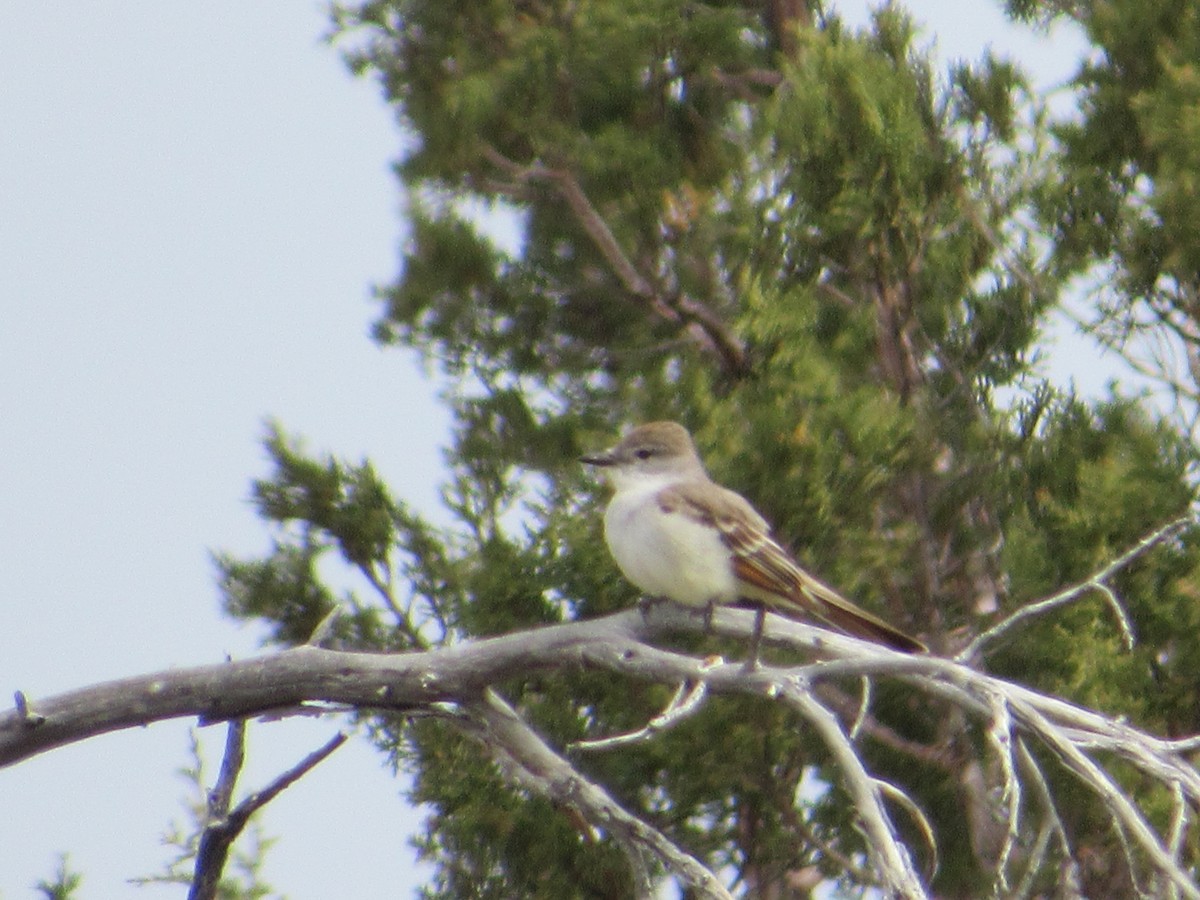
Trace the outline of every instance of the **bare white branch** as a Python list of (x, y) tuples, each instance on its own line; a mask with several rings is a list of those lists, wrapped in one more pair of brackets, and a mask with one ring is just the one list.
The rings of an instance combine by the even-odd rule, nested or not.
[(732, 900), (732, 896), (717, 877), (695, 858), (680, 849), (659, 831), (624, 809), (601, 787), (585, 778), (526, 724), (511, 706), (492, 690), (487, 690), (482, 700), (471, 705), (468, 710), (485, 736), (485, 746), (494, 754), (508, 759), (510, 774), (516, 775), (524, 785), (581, 814), (592, 825), (610, 835), (625, 852), (632, 868), (638, 898), (655, 896), (650, 859), (655, 859), (691, 891), (693, 896), (715, 900)]
[(861, 697), (857, 713), (849, 731), (850, 741), (857, 741), (860, 732), (866, 721), (870, 709), (871, 693), (871, 679), (864, 675), (860, 680), (861, 688)]
[(918, 827), (926, 843), (930, 856), (930, 863), (928, 867), (928, 876), (930, 880), (935, 876), (940, 866), (939, 857), (934, 828), (924, 812), (912, 797), (892, 783), (875, 777), (875, 782), (882, 792), (892, 801), (904, 808)]
[[(1070, 841), (1044, 774), (1022, 738), (1017, 740), (1018, 755), (1022, 769), (1026, 772), (1036, 791), (1045, 811), (1046, 821), (1044, 828), (1049, 827), (1058, 841), (1064, 864), (1060, 888), (1064, 897), (1074, 899), (1082, 896), (1080, 871), (1075, 861)], [(1031, 887), (1039, 867), (1032, 859), (1026, 875), (1026, 881)]]
[(1155, 546), (1174, 536), (1194, 523), (1191, 515), (1177, 519), (1147, 535), (1131, 548), (1098, 570), (1086, 579), (1047, 598), (1027, 604), (1005, 619), (979, 635), (954, 658), (960, 662), (971, 662), (978, 658), (984, 647), (1025, 620), (1042, 614), (1077, 600), (1091, 591), (1100, 591), (1114, 612), (1128, 647), (1132, 648), (1134, 641), (1132, 626), (1115, 593), (1104, 582)]
[(669, 703), (660, 714), (636, 731), (606, 738), (572, 742), (567, 748), (573, 750), (602, 751), (649, 740), (664, 731), (668, 730), (700, 709), (707, 694), (706, 682), (681, 682)]
[[(1057, 730), (1035, 709), (1016, 702), (1013, 709), (1033, 727), (1039, 736), (1088, 787), (1097, 793), (1114, 815), (1114, 821), (1118, 828), (1132, 837), (1136, 842), (1153, 860), (1158, 871), (1164, 874), (1188, 897), (1200, 900), (1200, 889), (1180, 867), (1138, 809), (1124, 794), (1103, 769)], [(1136, 884), (1137, 874), (1130, 854), (1131, 876)]]
[[(821, 660), (789, 668), (764, 664), (748, 672), (739, 660), (705, 659), (656, 647), (650, 641), (665, 634), (704, 629), (703, 617), (665, 603), (645, 612), (632, 610), (600, 619), (551, 626), (436, 650), (388, 654), (346, 653), (305, 646), (252, 659), (124, 679), (34, 701), (24, 699), (0, 716), (0, 765), (11, 764), (62, 745), (107, 732), (180, 716), (211, 722), (301, 710), (336, 715), (347, 709), (440, 717), (451, 725), (486, 736), (485, 745), (523, 787), (541, 791), (624, 848), (636, 881), (643, 886), (651, 871), (663, 871), (702, 896), (727, 896), (715, 874), (586, 778), (490, 691), (491, 685), (539, 671), (591, 669), (619, 677), (680, 687), (670, 705), (638, 735), (646, 739), (695, 712), (711, 694), (778, 698), (797, 711), (828, 747), (837, 773), (851, 796), (872, 848), (871, 864), (885, 888), (907, 898), (927, 895), (890, 815), (884, 791), (833, 712), (820, 703), (816, 690), (885, 677), (980, 724), (998, 760), (993, 787), (1011, 822), (998, 865), (1006, 880), (1019, 859), (1023, 886), (1033, 885), (1051, 842), (1061, 860), (1059, 893), (1079, 893), (1079, 869), (1050, 784), (1033, 752), (1040, 746), (1110, 809), (1130, 842), (1130, 878), (1140, 884), (1200, 900), (1184, 854), (1191, 806), (1200, 807), (1200, 775), (1190, 761), (1200, 738), (1164, 739), (1124, 721), (1006, 681), (952, 659), (907, 654), (772, 615), (767, 617), (763, 640)], [(1110, 772), (1113, 765), (1130, 765), (1149, 782), (1175, 792), (1175, 819), (1158, 834), (1136, 796), (1122, 790)], [(719, 608), (710, 625), (716, 634), (746, 638), (752, 630), (753, 612)], [(1041, 806), (1041, 837), (1029, 845), (1017, 839), (1019, 819), (1030, 819), (1029, 795)], [(870, 739), (872, 730), (864, 725), (858, 739)]]
[(1009, 887), (1007, 872), (1013, 850), (1020, 836), (1022, 792), (1016, 769), (1013, 744), (1013, 721), (1006, 701), (1000, 694), (992, 697), (993, 714), (991, 724), (987, 732), (989, 740), (996, 752), (1002, 774), (1002, 802), (1006, 801), (1008, 824), (1001, 850), (996, 863), (996, 879), (999, 890), (1003, 893), (1008, 893)]
[(837, 762), (847, 789), (852, 797), (869, 839), (869, 846), (877, 874), (882, 884), (898, 896), (906, 898), (924, 898), (928, 895), (915, 871), (910, 854), (900, 841), (883, 802), (880, 782), (869, 775), (848, 737), (843, 731), (835, 715), (815, 699), (810, 684), (803, 679), (793, 677), (780, 684), (780, 694), (814, 726)]

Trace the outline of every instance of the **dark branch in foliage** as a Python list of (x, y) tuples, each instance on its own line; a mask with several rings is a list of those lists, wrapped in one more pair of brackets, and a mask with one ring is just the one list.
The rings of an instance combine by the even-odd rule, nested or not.
[(646, 304), (653, 313), (662, 320), (684, 328), (694, 341), (717, 358), (726, 374), (740, 377), (749, 373), (749, 358), (744, 344), (731, 327), (702, 303), (684, 294), (668, 296), (659, 291), (639, 271), (620, 246), (615, 236), (574, 175), (568, 170), (551, 168), (537, 162), (523, 165), (509, 159), (492, 147), (485, 147), (484, 154), (489, 161), (517, 183), (507, 192), (518, 195), (520, 186), (531, 181), (541, 181), (551, 184), (570, 210), (580, 226), (592, 241), (626, 291)]

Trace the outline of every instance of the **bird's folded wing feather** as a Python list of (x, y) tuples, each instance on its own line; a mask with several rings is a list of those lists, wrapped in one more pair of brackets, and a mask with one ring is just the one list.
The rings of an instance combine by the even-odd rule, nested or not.
[(924, 645), (846, 599), (833, 589), (800, 568), (772, 537), (767, 523), (745, 499), (734, 492), (713, 484), (709, 487), (684, 483), (665, 490), (660, 496), (660, 504), (664, 512), (680, 513), (717, 529), (732, 555), (732, 565), (738, 581), (762, 594), (752, 597), (786, 612), (812, 615), (848, 633), (884, 643), (907, 652), (924, 652)]

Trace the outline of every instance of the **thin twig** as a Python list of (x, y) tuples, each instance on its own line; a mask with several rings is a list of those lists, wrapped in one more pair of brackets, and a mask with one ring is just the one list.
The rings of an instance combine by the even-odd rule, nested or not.
[(707, 695), (707, 686), (703, 680), (693, 682), (684, 682), (680, 684), (671, 700), (662, 712), (649, 721), (644, 727), (632, 732), (599, 739), (578, 741), (568, 744), (568, 750), (601, 751), (649, 740), (661, 733), (673, 727), (700, 709), (703, 702)]
[(1133, 635), (1129, 622), (1114, 594), (1103, 582), (1154, 547), (1193, 524), (1194, 520), (1190, 515), (1178, 519), (1158, 529), (1141, 539), (1138, 543), (1082, 581), (1040, 601), (1030, 603), (979, 635), (954, 658), (958, 662), (969, 663), (978, 657), (983, 647), (1025, 620), (1074, 601), (1088, 592), (1094, 590), (1102, 592), (1116, 610), (1128, 646), (1132, 647)]
[[(950, 760), (944, 748), (923, 744), (903, 736), (871, 716), (868, 709), (861, 726), (861, 732), (889, 748), (908, 756), (922, 765), (937, 768), (946, 772), (954, 772), (958, 769)], [(833, 684), (816, 685), (817, 692), (824, 702), (831, 704), (845, 717), (853, 715), (856, 720), (862, 709), (861, 697), (855, 700)]]
[(334, 624), (343, 612), (342, 604), (336, 602), (313, 630), (305, 644), (309, 646), (321, 646), (331, 632)]
[(1181, 851), (1186, 834), (1190, 815), (1189, 806), (1182, 787), (1179, 783), (1175, 783), (1172, 789), (1175, 805), (1175, 812), (1168, 840), (1168, 848), (1174, 858), (1178, 858)]
[(788, 825), (796, 830), (805, 841), (815, 847), (819, 853), (826, 857), (857, 883), (861, 885), (878, 886), (879, 882), (874, 873), (865, 869), (856, 861), (848, 855), (842, 853), (832, 844), (820, 836), (793, 806), (784, 810)]
[(1113, 817), (1110, 826), (1116, 835), (1126, 861), (1126, 867), (1134, 895), (1145, 900), (1151, 900), (1150, 896), (1140, 886), (1135, 855), (1125, 828), (1118, 817)]
[[(1177, 782), (1172, 787), (1175, 811), (1168, 837), (1168, 849), (1174, 859), (1179, 860), (1190, 816), (1189, 806), (1182, 786)], [(1178, 899), (1178, 890), (1173, 884), (1167, 886), (1167, 896), (1173, 900)]]
[(232, 805), (232, 797), (245, 759), (245, 719), (237, 719), (229, 722), (221, 767), (213, 789), (209, 794), (207, 802), (209, 822), (219, 820), (227, 815)]
[(928, 896), (914, 869), (910, 855), (899, 840), (882, 800), (880, 783), (867, 773), (860, 758), (833, 713), (817, 701), (806, 683), (789, 677), (782, 688), (782, 696), (814, 726), (839, 765), (847, 790), (854, 800), (857, 813), (861, 818), (868, 835), (873, 861), (882, 884), (902, 898), (924, 898)]
[(14, 705), (23, 725), (27, 727), (36, 727), (44, 723), (45, 717), (35, 712), (29, 703), (27, 697), (23, 691), (18, 690), (14, 692)]
[(215, 897), (231, 843), (236, 836), (236, 832), (228, 836), (219, 826), (227, 820), (237, 779), (244, 763), (245, 753), (245, 719), (237, 719), (229, 722), (222, 761), (217, 780), (207, 799), (207, 819), (209, 823), (201, 834), (196, 855), (193, 878), (189, 891), (189, 900), (210, 900)]
[[(414, 649), (423, 650), (429, 649), (430, 643), (421, 635), (419, 626), (412, 620), (412, 602), (402, 607), (396, 598), (391, 584), (390, 567), (384, 567), (389, 576), (386, 580), (378, 574), (374, 565), (367, 563), (357, 566), (360, 572), (392, 613), (399, 629), (409, 640)], [(439, 621), (439, 626), (445, 626), (435, 608), (434, 615)]]
[(548, 797), (564, 807), (578, 812), (589, 823), (611, 836), (625, 853), (633, 871), (637, 896), (651, 897), (646, 888), (653, 879), (649, 857), (681, 881), (696, 897), (711, 900), (732, 900), (732, 896), (709, 869), (646, 822), (628, 812), (600, 786), (586, 778), (533, 731), (507, 702), (494, 691), (487, 689), (482, 700), (468, 706), (468, 711), (478, 726), (477, 738), (506, 766), (507, 772), (529, 789)]
[[(1028, 774), (1041, 800), (1048, 821), (1057, 837), (1066, 869), (1066, 874), (1073, 897), (1082, 897), (1080, 872), (1062, 820), (1059, 814), (1047, 781), (1043, 772), (1022, 738), (1016, 741), (1019, 760), (1022, 766)], [(1031, 881), (1035, 874), (1032, 860), (1025, 880)]]
[(1029, 896), (1037, 876), (1041, 871), (1050, 842), (1054, 835), (1054, 827), (1048, 816), (1044, 818), (1032, 845), (1028, 858), (1028, 863), (1020, 881), (1013, 890), (1011, 895), (1014, 900), (1023, 900)]
[[(1068, 769), (1077, 775), (1099, 796), (1114, 815), (1114, 824), (1132, 836), (1137, 843), (1153, 860), (1156, 868), (1168, 876), (1191, 900), (1200, 900), (1200, 889), (1180, 867), (1140, 812), (1112, 780), (1110, 776), (1030, 705), (1015, 700), (1012, 704), (1013, 712), (1034, 728), (1038, 735), (1056, 754)], [(1130, 871), (1130, 878), (1136, 881), (1136, 871)], [(1131, 867), (1134, 860), (1130, 854)]]
[(345, 733), (339, 733), (318, 750), (310, 754), (263, 789), (247, 797), (234, 810), (229, 810), (234, 784), (244, 759), (244, 723), (240, 721), (230, 723), (225, 756), (214, 794), (221, 793), (219, 807), (214, 805), (214, 798), (210, 796), (209, 805), (210, 815), (215, 812), (218, 817), (207, 826), (201, 836), (197, 852), (194, 877), (188, 895), (189, 900), (212, 900), (215, 896), (230, 848), (245, 827), (251, 816), (326, 758), (347, 740)]
[(934, 829), (929, 819), (912, 797), (892, 783), (875, 777), (874, 782), (888, 798), (903, 808), (916, 823), (921, 834), (925, 841), (930, 857), (930, 862), (926, 872), (927, 879), (932, 881), (940, 867), (939, 854)]
[(1129, 617), (1115, 591), (1108, 585), (1101, 581), (1093, 583), (1092, 587), (1100, 593), (1109, 606), (1121, 629), (1124, 643), (1127, 650), (1132, 650), (1136, 642), (1136, 637)]
[(848, 734), (851, 741), (855, 743), (867, 719), (870, 707), (872, 689), (872, 683), (869, 677), (864, 675), (860, 678), (861, 688), (861, 697), (857, 713)]

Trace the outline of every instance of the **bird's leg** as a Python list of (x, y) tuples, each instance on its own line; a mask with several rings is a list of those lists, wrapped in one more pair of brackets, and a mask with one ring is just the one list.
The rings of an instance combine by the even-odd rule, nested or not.
[(712, 629), (712, 625), (716, 602), (715, 600), (711, 600), (704, 606), (703, 615), (703, 623), (705, 636), (711, 634)]
[(644, 620), (647, 619), (650, 611), (653, 607), (663, 602), (666, 598), (659, 596), (642, 595), (638, 601), (638, 608), (641, 613)]
[(755, 621), (750, 643), (750, 652), (745, 665), (745, 671), (751, 672), (758, 668), (759, 662), (759, 653), (765, 622), (766, 607), (761, 603), (756, 605), (755, 612)]

